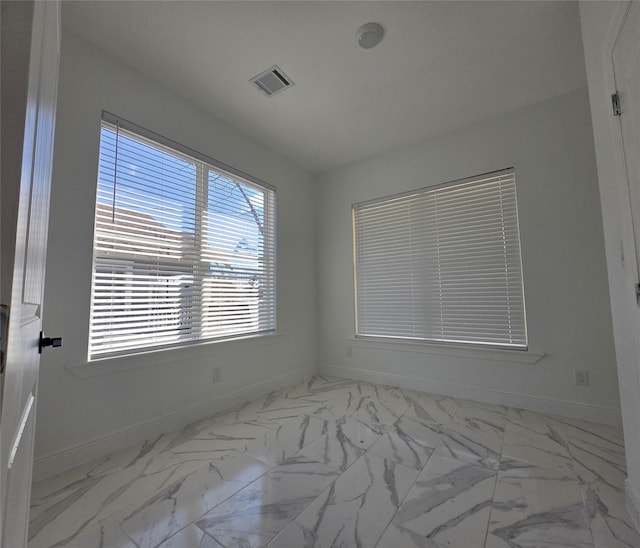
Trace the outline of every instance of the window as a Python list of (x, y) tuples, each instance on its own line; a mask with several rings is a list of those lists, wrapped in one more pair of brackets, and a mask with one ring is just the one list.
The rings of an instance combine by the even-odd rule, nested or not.
[(273, 332), (275, 327), (275, 194), (272, 188), (188, 149), (109, 114), (103, 112), (96, 206), (89, 353), (91, 359), (209, 340)]
[(356, 276), (356, 332), (358, 336), (381, 337), (455, 343), (467, 343), (527, 349), (527, 338), (514, 169), (509, 169), (464, 180), (353, 205)]

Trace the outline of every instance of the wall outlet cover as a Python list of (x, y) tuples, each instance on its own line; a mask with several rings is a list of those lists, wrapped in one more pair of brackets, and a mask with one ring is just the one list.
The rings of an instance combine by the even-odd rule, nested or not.
[(586, 370), (574, 370), (575, 378), (575, 384), (578, 386), (588, 386), (589, 384), (589, 378), (588, 371)]

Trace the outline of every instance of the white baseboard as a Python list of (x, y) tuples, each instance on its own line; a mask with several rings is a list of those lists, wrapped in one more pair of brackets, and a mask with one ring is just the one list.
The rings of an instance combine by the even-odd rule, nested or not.
[(426, 392), (473, 400), (484, 403), (489, 403), (510, 406), (550, 414), (582, 419), (621, 427), (622, 422), (620, 409), (597, 406), (592, 406), (580, 403), (551, 399), (468, 386), (462, 384), (425, 379), (348, 367), (331, 365), (322, 365), (320, 370), (321, 374), (394, 386)]
[(316, 373), (315, 369), (305, 368), (242, 388), (211, 400), (105, 436), (97, 439), (36, 458), (33, 467), (33, 481), (37, 481), (54, 475), (79, 465), (87, 463), (161, 434), (179, 429), (193, 422), (210, 416), (238, 405), (238, 403), (256, 399), (280, 388), (302, 381)]
[(625, 481), (625, 495), (627, 508), (636, 530), (640, 532), (640, 495), (634, 488), (628, 478)]

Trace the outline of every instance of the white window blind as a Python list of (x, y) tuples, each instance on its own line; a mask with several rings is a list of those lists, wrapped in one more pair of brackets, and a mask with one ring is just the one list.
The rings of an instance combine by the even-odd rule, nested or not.
[(107, 113), (103, 113), (96, 206), (89, 351), (90, 359), (199, 341), (273, 332), (276, 324), (275, 237), (275, 193), (272, 188), (188, 149)]
[(356, 274), (356, 331), (359, 336), (381, 337), (526, 348), (527, 342), (515, 180), (514, 169), (509, 169), (477, 177), (354, 205), (353, 210)]

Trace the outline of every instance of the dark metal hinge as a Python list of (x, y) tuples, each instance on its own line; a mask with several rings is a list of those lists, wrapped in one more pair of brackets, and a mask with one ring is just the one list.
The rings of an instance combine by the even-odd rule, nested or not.
[(612, 107), (614, 116), (619, 116), (622, 114), (620, 102), (620, 97), (618, 92), (616, 90), (616, 93), (612, 94), (611, 98), (612, 102)]
[(638, 303), (640, 306), (640, 283), (636, 284), (635, 285), (635, 289), (637, 305)]

